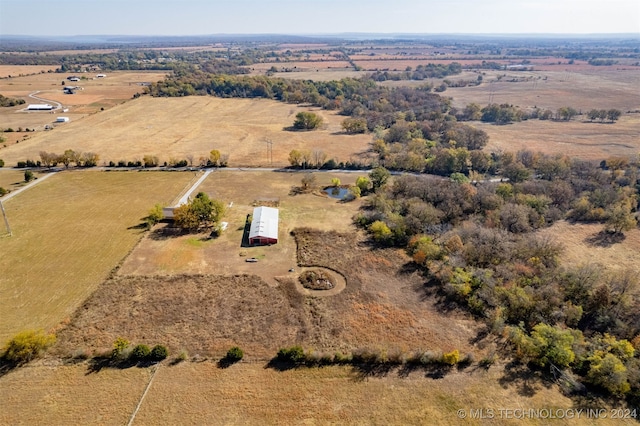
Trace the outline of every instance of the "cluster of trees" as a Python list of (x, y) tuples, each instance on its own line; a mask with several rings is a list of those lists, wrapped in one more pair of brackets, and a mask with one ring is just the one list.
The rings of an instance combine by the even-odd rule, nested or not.
[(18, 366), (29, 362), (42, 356), (49, 347), (55, 343), (57, 337), (53, 334), (46, 334), (41, 330), (29, 330), (19, 333), (9, 340), (3, 349), (0, 361), (11, 366)]
[(37, 166), (43, 166), (49, 168), (55, 167), (59, 164), (63, 164), (68, 169), (71, 165), (75, 165), (75, 167), (96, 167), (99, 160), (98, 154), (91, 152), (78, 152), (68, 148), (63, 154), (59, 154), (42, 151), (39, 153), (40, 159)]
[(581, 377), (583, 382), (616, 394), (640, 396), (640, 361), (635, 351), (640, 347), (640, 281), (634, 272), (607, 273), (591, 265), (570, 268), (562, 267), (557, 260), (562, 247), (534, 232), (564, 217), (576, 221), (601, 222), (607, 231), (620, 233), (637, 226), (639, 179), (639, 164), (612, 158), (599, 165), (562, 156), (551, 156), (523, 151), (496, 156), (498, 170), (515, 177), (511, 181), (477, 184), (417, 175), (396, 176), (391, 185), (382, 186), (365, 202), (363, 210), (354, 219), (378, 244), (404, 247), (428, 279), (428, 286), (437, 288), (444, 299), (485, 320), (493, 331), (512, 345), (516, 358), (542, 367), (553, 366), (569, 369)]
[[(212, 199), (204, 192), (199, 192), (193, 200), (186, 204), (177, 207), (174, 211), (174, 223), (180, 228), (191, 232), (200, 230), (202, 228), (215, 228), (223, 217), (225, 212), (225, 204), (218, 200)], [(150, 216), (154, 215), (156, 207), (150, 212)]]
[[(474, 103), (473, 102), (460, 111), (453, 111), (456, 118), (461, 121), (480, 121), (501, 124), (506, 124), (531, 119), (548, 120), (569, 121), (582, 113), (572, 107), (568, 106), (558, 108), (555, 112), (549, 109), (543, 109), (535, 108), (528, 112), (509, 104), (490, 104), (484, 107)], [(598, 119), (602, 122), (607, 119), (612, 123), (618, 120), (623, 113), (617, 109), (592, 109), (586, 114), (590, 121)]]
[(11, 107), (19, 105), (25, 104), (25, 101), (23, 99), (11, 98), (6, 97), (1, 94), (0, 95), (0, 107)]
[(606, 119), (613, 123), (618, 120), (621, 115), (621, 111), (617, 109), (608, 109), (610, 110), (602, 109), (592, 109), (587, 112), (587, 116), (591, 122), (598, 119), (602, 122)]
[(110, 358), (112, 362), (137, 362), (141, 363), (150, 362), (158, 362), (167, 358), (169, 354), (168, 349), (163, 345), (158, 344), (151, 348), (145, 344), (138, 344), (134, 346), (126, 339), (119, 337), (114, 341), (112, 350), (110, 354)]
[(377, 71), (371, 74), (370, 78), (377, 82), (391, 80), (395, 81), (404, 80), (415, 80), (419, 81), (431, 78), (442, 78), (453, 75), (459, 75), (462, 71), (461, 63), (453, 62), (449, 64), (437, 64), (431, 63), (424, 65), (419, 65), (414, 69), (409, 66), (403, 73), (391, 73), (388, 71)]
[(212, 74), (201, 71), (186, 71), (180, 70), (165, 80), (154, 84), (146, 88), (147, 92), (153, 96), (215, 95), (220, 97), (265, 98), (292, 103), (306, 103), (329, 110), (338, 110), (340, 114), (365, 121), (367, 130), (373, 130), (377, 127), (388, 128), (401, 118), (413, 121), (432, 119), (442, 119), (450, 109), (450, 101), (430, 92), (430, 88), (391, 88), (378, 86), (371, 78), (347, 78), (337, 81), (326, 82), (305, 80), (291, 80), (261, 76), (245, 76)]
[(322, 117), (315, 113), (311, 112), (300, 112), (296, 114), (295, 120), (293, 124), (293, 128), (299, 130), (313, 130), (318, 128), (322, 125), (323, 121)]

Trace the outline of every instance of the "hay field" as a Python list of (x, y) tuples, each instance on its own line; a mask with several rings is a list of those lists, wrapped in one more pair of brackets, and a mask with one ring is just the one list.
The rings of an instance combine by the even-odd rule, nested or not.
[[(47, 73), (59, 69), (59, 66), (55, 65), (0, 65), (0, 78), (12, 77), (16, 77), (22, 75), (27, 75), (43, 73)], [(0, 91), (0, 93), (4, 93)]]
[(134, 246), (141, 236), (139, 229), (132, 229), (156, 202), (170, 202), (192, 180), (192, 175), (183, 173), (158, 173), (81, 171), (77, 172), (63, 172), (49, 178), (4, 203), (13, 233), (12, 237), (0, 237), (0, 310), (2, 317), (0, 324), (0, 341), (4, 342), (7, 338), (24, 329), (37, 328), (49, 329), (57, 325), (72, 313), (97, 287)]
[[(229, 424), (258, 425), (303, 424), (392, 424), (485, 425), (489, 424), (528, 425), (540, 424), (540, 420), (498, 418), (498, 409), (578, 409), (574, 402), (561, 394), (555, 385), (536, 384), (521, 378), (510, 384), (501, 383), (501, 379), (510, 373), (500, 365), (487, 371), (470, 369), (452, 372), (439, 379), (428, 378), (418, 371), (402, 378), (396, 370), (384, 375), (365, 377), (346, 367), (328, 367), (320, 369), (302, 369), (279, 372), (264, 368), (263, 363), (253, 364), (242, 363), (222, 370), (209, 361), (168, 366), (163, 364), (157, 371), (133, 424)], [(103, 370), (96, 374), (87, 374), (87, 365), (53, 366), (39, 365), (18, 370), (0, 378), (0, 424), (51, 424), (122, 425), (128, 422), (150, 378), (151, 369)], [(595, 420), (583, 418), (552, 422), (573, 425), (593, 424), (604, 425), (636, 424), (608, 418)], [(482, 419), (458, 418), (458, 410), (495, 409), (496, 419)], [(603, 408), (596, 402), (590, 402), (586, 408)]]
[[(640, 75), (639, 71), (602, 69), (603, 70), (571, 71), (567, 70), (557, 71), (491, 71), (483, 72), (484, 83), (478, 86), (455, 88), (448, 88), (442, 95), (452, 97), (454, 107), (462, 108), (472, 102), (484, 105), (490, 102), (499, 104), (506, 103), (523, 108), (537, 108), (554, 110), (564, 106), (571, 106), (577, 110), (587, 111), (592, 108), (601, 109), (617, 108), (624, 112), (640, 109)], [(458, 76), (451, 76), (450, 80), (456, 80)]]
[(484, 130), (489, 136), (489, 142), (484, 149), (491, 152), (506, 151), (516, 152), (524, 149), (543, 152), (549, 154), (565, 154), (572, 157), (590, 160), (601, 160), (613, 156), (623, 156), (633, 158), (640, 154), (640, 113), (631, 115), (623, 115), (620, 120), (613, 124), (596, 122), (592, 123), (578, 121), (578, 119), (568, 122), (530, 120), (503, 126), (477, 122), (471, 123), (474, 127)]
[(225, 99), (210, 97), (191, 96), (183, 98), (159, 98), (143, 97), (112, 108), (63, 125), (49, 132), (38, 133), (26, 141), (1, 149), (0, 154), (8, 165), (27, 158), (37, 158), (40, 151), (61, 152), (68, 149), (86, 152), (94, 152), (100, 154), (100, 163), (112, 161), (141, 159), (145, 155), (157, 155), (162, 163), (172, 158), (185, 159), (191, 154), (197, 159), (202, 156), (208, 157), (210, 150), (215, 149), (230, 155), (229, 166), (266, 166), (271, 165), (267, 158), (265, 138), (273, 141), (273, 166), (288, 166), (288, 154), (293, 149), (313, 149), (318, 148), (339, 161), (347, 161), (350, 157), (368, 149), (371, 135), (343, 135), (340, 124), (344, 118), (333, 112), (314, 110), (324, 118), (325, 124), (321, 130), (306, 132), (294, 132), (283, 129), (293, 124), (296, 113), (310, 108), (267, 100)]

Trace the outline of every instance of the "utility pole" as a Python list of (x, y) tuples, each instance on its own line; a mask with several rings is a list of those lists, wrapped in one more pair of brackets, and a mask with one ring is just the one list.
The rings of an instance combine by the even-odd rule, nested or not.
[(2, 212), (7, 230), (9, 236), (12, 236), (12, 231), (11, 231), (6, 212), (2, 203), (2, 201), (0, 201), (0, 209)]

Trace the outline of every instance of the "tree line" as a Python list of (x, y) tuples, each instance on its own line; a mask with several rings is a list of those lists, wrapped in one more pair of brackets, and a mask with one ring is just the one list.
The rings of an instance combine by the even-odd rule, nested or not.
[[(484, 107), (474, 103), (471, 103), (461, 110), (455, 110), (453, 113), (458, 120), (463, 121), (479, 121), (500, 124), (507, 124), (531, 119), (565, 121), (569, 121), (583, 113), (570, 106), (561, 107), (555, 110), (535, 108), (529, 111), (525, 111), (510, 104), (490, 104)], [(591, 122), (597, 119), (601, 122), (608, 120), (611, 124), (618, 120), (622, 114), (622, 111), (615, 109), (591, 109), (585, 114)]]

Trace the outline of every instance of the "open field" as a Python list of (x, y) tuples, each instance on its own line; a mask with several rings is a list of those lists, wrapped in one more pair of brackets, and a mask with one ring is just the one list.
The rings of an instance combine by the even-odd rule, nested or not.
[[(24, 171), (12, 169), (2, 168), (0, 171), (0, 186), (8, 190), (12, 191), (24, 186), (27, 184), (24, 180)], [(40, 176), (40, 174), (34, 171), (34, 175), (36, 178)], [(1, 196), (0, 200), (2, 200)]]
[[(344, 232), (353, 230), (351, 219), (361, 205), (360, 199), (349, 203), (343, 203), (322, 195), (309, 194), (289, 195), (292, 187), (299, 186), (304, 174), (260, 171), (232, 171), (223, 169), (210, 174), (197, 190), (206, 192), (211, 197), (233, 205), (227, 209), (224, 221), (228, 222), (228, 229), (216, 240), (200, 240), (207, 235), (189, 235), (166, 238), (145, 238), (123, 264), (119, 274), (153, 275), (161, 273), (174, 274), (194, 273), (211, 274), (227, 274), (244, 273), (260, 275), (266, 282), (274, 283), (274, 276), (288, 276), (288, 270), (296, 265), (295, 251), (296, 245), (290, 231), (296, 228), (307, 226), (326, 231), (333, 230)], [(247, 214), (252, 214), (255, 202), (260, 205), (260, 200), (279, 200), (280, 217), (279, 230), (280, 242), (275, 246), (241, 247)], [(315, 172), (317, 183), (320, 187), (330, 185), (331, 177), (338, 177), (343, 184), (354, 184), (357, 177), (367, 172), (350, 173)], [(244, 262), (245, 257), (256, 257), (261, 259), (259, 266)], [(164, 225), (159, 225), (155, 231), (160, 236)]]
[(637, 228), (626, 232), (623, 241), (611, 244), (603, 243), (598, 237), (604, 226), (600, 224), (586, 224), (582, 223), (574, 224), (565, 221), (561, 221), (548, 228), (540, 231), (543, 235), (547, 235), (561, 243), (564, 249), (560, 257), (562, 265), (577, 266), (591, 264), (599, 265), (605, 269), (614, 272), (620, 272), (628, 269), (633, 270), (640, 275), (640, 229)]
[(37, 159), (41, 150), (60, 153), (67, 149), (100, 154), (100, 164), (111, 161), (142, 159), (143, 155), (157, 155), (161, 163), (172, 159), (186, 159), (188, 155), (193, 155), (196, 163), (201, 156), (208, 158), (210, 150), (215, 149), (230, 155), (229, 166), (266, 166), (271, 165), (267, 156), (265, 140), (270, 139), (273, 143), (273, 166), (288, 166), (288, 154), (293, 149), (321, 149), (329, 156), (341, 161), (346, 161), (368, 149), (371, 135), (344, 135), (340, 125), (344, 117), (331, 112), (314, 109), (324, 118), (325, 124), (321, 130), (306, 132), (294, 132), (283, 129), (292, 126), (296, 114), (309, 108), (267, 100), (225, 99), (210, 97), (191, 96), (183, 98), (156, 98), (144, 97), (60, 126), (52, 131), (37, 133), (27, 140), (0, 150), (0, 156), (8, 166), (26, 158)]
[[(320, 369), (301, 369), (279, 372), (264, 368), (264, 363), (243, 363), (221, 370), (210, 362), (160, 366), (132, 424), (227, 424), (234, 425), (317, 424), (490, 425), (494, 424), (521, 425), (540, 424), (541, 420), (531, 419), (500, 418), (498, 409), (597, 409), (605, 407), (595, 402), (579, 404), (561, 395), (555, 385), (537, 384), (521, 378), (510, 384), (500, 383), (511, 373), (500, 366), (493, 367), (488, 371), (475, 369), (455, 370), (438, 379), (426, 378), (424, 372), (416, 371), (404, 377), (396, 371), (376, 376), (364, 377), (358, 372), (346, 367), (328, 367)], [(0, 378), (0, 406), (0, 422), (4, 424), (49, 424), (122, 425), (128, 422), (149, 380), (151, 369), (103, 370), (96, 374), (87, 374), (86, 364), (70, 366), (34, 366), (19, 370)], [(608, 418), (594, 420), (583, 414), (580, 418), (551, 421), (571, 425), (594, 424), (603, 425), (638, 424), (633, 422)], [(495, 418), (461, 420), (457, 410), (494, 409)]]
[(502, 126), (485, 123), (473, 123), (474, 127), (484, 130), (489, 136), (489, 142), (483, 150), (491, 152), (527, 150), (538, 151), (550, 154), (565, 154), (575, 158), (591, 160), (600, 160), (615, 156), (634, 158), (640, 153), (640, 114), (624, 115), (616, 123), (580, 122), (579, 118), (569, 122), (565, 122), (530, 120)]
[[(114, 106), (131, 99), (135, 93), (142, 92), (143, 88), (139, 83), (160, 81), (167, 74), (163, 72), (137, 72), (117, 72), (109, 73), (106, 78), (94, 79), (95, 74), (86, 75), (86, 79), (76, 82), (70, 82), (65, 78), (70, 74), (56, 73), (48, 73), (9, 78), (0, 80), (0, 93), (7, 97), (24, 99), (26, 104), (14, 107), (0, 109), (0, 128), (28, 128), (42, 131), (47, 124), (51, 125), (58, 116), (64, 115), (75, 121), (85, 116)], [(38, 91), (36, 96), (61, 103), (68, 112), (57, 110), (53, 112), (43, 111), (23, 111), (29, 103), (47, 103), (28, 96)], [(63, 93), (63, 86), (78, 86), (84, 88), (71, 95)], [(14, 143), (14, 135), (6, 134), (9, 143)], [(28, 136), (35, 136), (31, 132)]]
[[(219, 239), (208, 240), (206, 234), (176, 236), (167, 233), (163, 225), (157, 226), (133, 251), (118, 272), (118, 276), (102, 285), (76, 314), (65, 329), (60, 331), (56, 353), (64, 357), (76, 350), (99, 351), (109, 347), (117, 336), (124, 335), (133, 342), (145, 339), (166, 344), (174, 351), (185, 349), (192, 353), (221, 355), (230, 345), (237, 344), (250, 350), (253, 356), (268, 357), (280, 347), (298, 342), (319, 349), (353, 349), (359, 347), (396, 349), (435, 348), (449, 351), (453, 349), (483, 353), (487, 348), (477, 348), (469, 343), (477, 331), (474, 322), (454, 314), (440, 314), (433, 299), (422, 299), (421, 278), (418, 273), (400, 272), (408, 259), (401, 250), (372, 250), (350, 222), (360, 202), (342, 203), (324, 196), (309, 194), (288, 196), (291, 187), (299, 184), (302, 173), (220, 171), (212, 174), (199, 188), (214, 197), (233, 204), (225, 218), (230, 225)], [(272, 246), (241, 247), (246, 215), (252, 212), (252, 202), (261, 198), (279, 199), (280, 217), (279, 243)], [(293, 285), (300, 266), (327, 266), (346, 278), (346, 289), (335, 296), (320, 298), (306, 296)], [(334, 175), (346, 183), (354, 183), (356, 176), (352, 174), (317, 173), (318, 183), (326, 185)], [(290, 234), (293, 229), (307, 226), (318, 230), (296, 241)], [(258, 257), (259, 263), (245, 263), (245, 257)]]
[[(618, 108), (624, 113), (640, 109), (640, 70), (621, 70), (599, 69), (595, 70), (573, 72), (568, 70), (555, 71), (483, 71), (483, 84), (471, 87), (449, 88), (441, 95), (452, 97), (454, 106), (461, 108), (472, 102), (485, 106), (489, 103), (507, 103), (523, 108), (537, 108), (555, 110), (560, 107), (569, 106), (584, 112), (592, 108), (601, 109)], [(459, 76), (449, 76), (452, 81), (458, 80)]]
[(0, 310), (2, 317), (0, 324), (0, 341), (4, 341), (12, 335), (25, 329), (36, 328), (50, 329), (68, 317), (96, 288), (133, 247), (140, 238), (140, 230), (133, 228), (155, 203), (171, 201), (194, 176), (189, 173), (156, 173), (79, 171), (59, 173), (4, 203), (13, 233), (12, 237), (0, 237), (0, 268), (3, 272), (0, 278)]
[[(57, 70), (60, 67), (56, 65), (0, 65), (0, 78), (13, 77), (17, 77), (23, 75), (29, 75), (33, 74), (46, 73)], [(0, 91), (0, 93), (4, 93)]]

